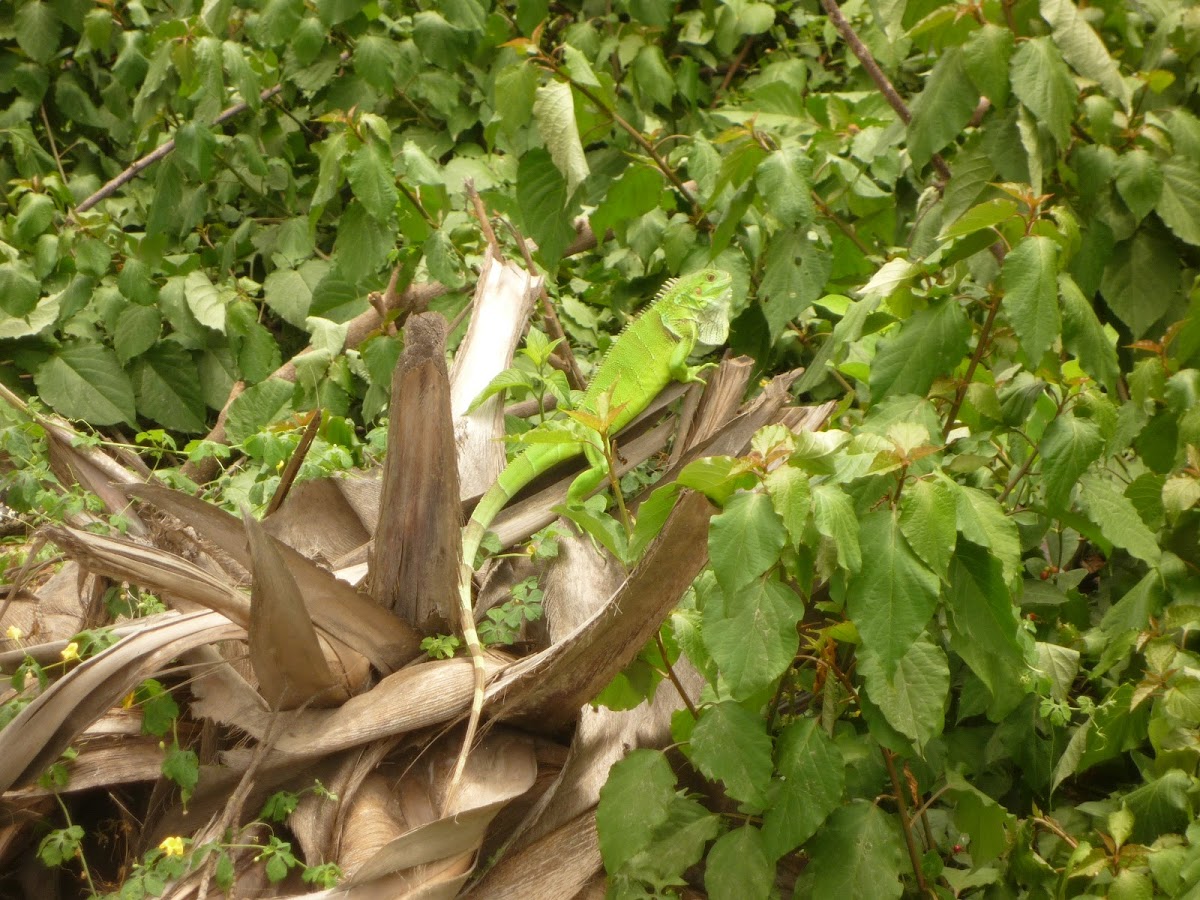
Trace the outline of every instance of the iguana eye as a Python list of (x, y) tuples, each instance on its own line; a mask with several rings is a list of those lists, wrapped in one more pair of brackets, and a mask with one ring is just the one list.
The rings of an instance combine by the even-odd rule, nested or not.
[(711, 273), (710, 273), (705, 277), (707, 277), (707, 281), (712, 282), (715, 280), (715, 274)]

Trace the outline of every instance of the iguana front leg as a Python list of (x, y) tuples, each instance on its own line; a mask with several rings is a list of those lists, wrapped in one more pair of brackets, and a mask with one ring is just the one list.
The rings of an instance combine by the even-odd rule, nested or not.
[(699, 377), (699, 373), (716, 366), (715, 362), (696, 366), (687, 366), (687, 360), (695, 348), (698, 337), (695, 322), (685, 321), (671, 324), (668, 329), (678, 340), (673, 349), (668, 362), (669, 372), (672, 379), (682, 383), (702, 382), (705, 380)]

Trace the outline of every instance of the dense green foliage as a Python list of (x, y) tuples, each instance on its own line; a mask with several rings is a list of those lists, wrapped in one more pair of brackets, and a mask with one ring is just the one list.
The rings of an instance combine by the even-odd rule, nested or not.
[[(821, 2), (549, 2), (196, 0), (95, 5), (79, 0), (19, 0), (0, 9), (0, 35), (16, 43), (0, 60), (0, 179), (6, 186), (0, 269), (0, 380), (87, 422), (203, 434), (238, 380), (250, 386), (230, 409), (229, 439), (262, 444), (261, 427), (314, 405), (369, 425), (382, 411), (398, 341), (386, 328), (343, 350), (346, 327), (398, 266), (401, 284), (438, 280), (452, 291), (437, 302), (455, 312), (483, 246), (461, 187), (469, 176), (487, 204), (533, 239), (572, 344), (593, 348), (666, 277), (711, 262), (734, 275), (737, 312), (730, 343), (769, 372), (802, 365), (801, 399), (839, 401), (834, 429), (814, 436), (764, 430), (749, 457), (698, 463), (683, 479), (720, 503), (710, 531), (711, 567), (663, 630), (668, 651), (685, 653), (710, 683), (697, 716), (681, 711), (675, 731), (691, 768), (720, 787), (706, 797), (684, 790), (663, 753), (639, 750), (617, 766), (600, 800), (600, 841), (615, 897), (659, 896), (687, 879), (717, 897), (767, 897), (796, 881), (801, 896), (1200, 896), (1200, 828), (1193, 824), (1200, 750), (1200, 511), (1200, 11), (1179, 0), (843, 3), (849, 26), (898, 92), (891, 103)], [(636, 704), (664, 664), (656, 649), (605, 694), (610, 705)], [(84, 198), (170, 137), (175, 150), (83, 212)], [(579, 214), (588, 214), (598, 247), (568, 256)], [(296, 385), (269, 376), (296, 353)], [(660, 514), (679, 488), (666, 487), (642, 512)], [(250, 108), (216, 124), (217, 115), (240, 100)]]

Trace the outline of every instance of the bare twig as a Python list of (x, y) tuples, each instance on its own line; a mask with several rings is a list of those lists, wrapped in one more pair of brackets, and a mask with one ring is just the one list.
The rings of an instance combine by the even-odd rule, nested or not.
[[(570, 387), (575, 390), (583, 390), (586, 386), (581, 370), (578, 365), (552, 303), (543, 280), (540, 296), (544, 323), (550, 339), (560, 341), (554, 351), (556, 356), (562, 363), (561, 369), (566, 375)], [(529, 249), (528, 243), (517, 227), (506, 219), (505, 224), (512, 232), (523, 255), (527, 270), (532, 274), (537, 270)]]
[(55, 163), (64, 187), (68, 180), (64, 170), (51, 125), (43, 102), (40, 108), (40, 112)]
[(296, 448), (291, 455), (286, 466), (281, 475), (279, 483), (266, 510), (268, 516), (278, 510), (286, 498), (293, 484), (301, 466), (316, 436), (322, 421), (321, 409), (319, 407), (311, 412), (309, 421)]
[(656, 166), (687, 201), (692, 208), (694, 221), (708, 225), (702, 206), (697, 198), (671, 167), (659, 154), (652, 143), (636, 128), (606, 104), (604, 100), (588, 88), (571, 79), (570, 75), (553, 60), (547, 59), (548, 63), (555, 72), (592, 103), (594, 107), (607, 116), (630, 136), (654, 162)]
[(1000, 306), (999, 300), (995, 299), (989, 307), (988, 313), (978, 339), (975, 351), (972, 355), (966, 372), (956, 392), (951, 408), (948, 413), (942, 436), (944, 443), (952, 430), (978, 365), (989, 346), (992, 329)]
[(498, 241), (483, 202), (474, 185), (473, 179), (467, 178), (464, 182), (464, 189), (471, 203), (481, 230), (488, 244), (496, 255), (500, 256)]
[[(820, 0), (830, 20), (844, 39), (894, 111), (907, 126), (912, 120), (911, 111), (890, 80), (882, 70), (867, 47), (859, 37), (842, 13), (835, 0)], [(948, 165), (940, 155), (934, 154), (931, 161), (942, 180), (949, 180), (951, 173)]]
[(740, 51), (729, 67), (722, 81), (714, 95), (714, 102), (722, 96), (727, 91), (731, 84), (733, 79), (743, 64), (747, 56), (755, 41), (755, 35), (750, 35), (744, 42)]
[[(86, 198), (76, 207), (75, 212), (80, 213), (87, 211), (98, 203), (114, 194), (121, 187), (134, 179), (143, 171), (170, 154), (176, 147), (175, 139), (171, 138), (151, 152), (140, 158), (90, 196)], [(250, 108), (249, 103), (244, 101), (225, 109), (213, 121), (213, 125), (219, 125)], [(260, 101), (265, 101), (282, 91), (283, 85), (279, 84), (262, 91), (259, 96)]]
[(912, 833), (912, 820), (909, 815), (907, 804), (904, 797), (903, 787), (896, 768), (894, 760), (895, 754), (885, 747), (881, 747), (882, 751), (893, 790), (904, 836), (911, 863), (918, 886), (923, 894), (929, 891), (921, 866), (921, 857)]

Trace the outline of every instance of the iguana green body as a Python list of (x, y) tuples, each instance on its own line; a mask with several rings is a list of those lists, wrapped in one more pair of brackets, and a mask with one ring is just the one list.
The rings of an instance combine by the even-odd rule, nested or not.
[[(698, 344), (720, 345), (728, 336), (730, 276), (721, 270), (706, 269), (669, 281), (653, 302), (621, 332), (600, 364), (577, 409), (595, 416), (601, 412), (601, 397), (608, 397), (607, 408), (616, 412), (610, 431), (616, 432), (637, 417), (672, 380), (685, 381), (699, 380), (687, 360)], [(487, 529), (495, 517), (521, 489), (558, 464), (585, 453), (593, 465), (574, 481), (569, 496), (573, 499), (585, 497), (607, 474), (593, 447), (583, 442), (533, 444), (509, 463), (493, 486), (482, 496), (464, 530), (460, 590), (460, 623), (475, 667), (475, 690), (464, 748), (456, 766), (447, 797), (452, 798), (477, 727), (483, 702), (486, 673), (474, 621), (471, 587), (474, 560)]]

